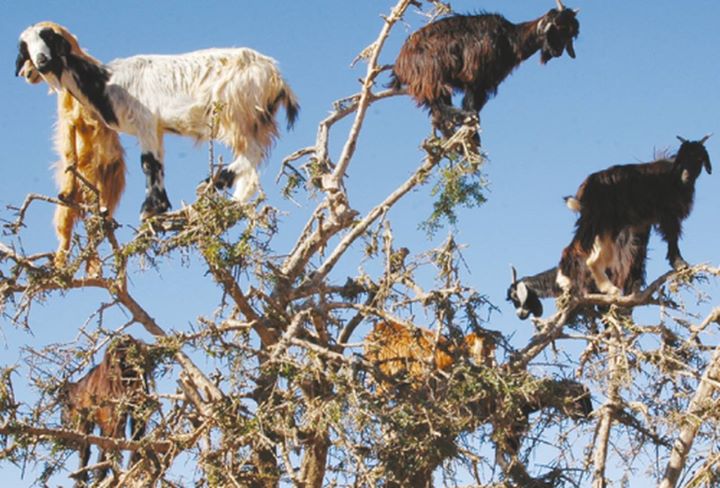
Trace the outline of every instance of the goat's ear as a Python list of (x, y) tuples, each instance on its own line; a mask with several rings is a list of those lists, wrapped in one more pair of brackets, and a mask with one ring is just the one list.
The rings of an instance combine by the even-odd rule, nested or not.
[(704, 166), (708, 174), (711, 174), (712, 172), (711, 162), (710, 162), (709, 158), (704, 160)]
[(48, 28), (47, 28), (40, 31), (39, 35), (47, 44), (51, 48), (52, 52), (60, 56), (65, 56), (69, 54), (71, 50), (71, 45), (64, 37), (53, 30)]

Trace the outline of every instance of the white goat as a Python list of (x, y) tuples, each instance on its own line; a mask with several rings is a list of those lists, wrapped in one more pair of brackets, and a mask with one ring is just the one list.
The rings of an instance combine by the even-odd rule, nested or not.
[[(283, 79), (273, 59), (247, 48), (209, 49), (178, 55), (150, 55), (119, 59), (104, 65), (80, 49), (77, 39), (66, 28), (51, 22), (41, 22), (26, 29), (20, 37), (17, 67), (29, 59), (52, 89), (68, 91), (84, 105), (97, 113), (109, 127), (138, 137), (142, 153), (141, 161), (146, 180), (146, 197), (142, 207), (142, 219), (163, 212), (171, 207), (164, 186), (163, 149), (162, 135), (167, 132), (190, 136), (200, 142), (214, 138), (231, 147), (235, 160), (217, 176), (215, 184), (219, 189), (234, 185), (233, 198), (245, 202), (259, 189), (258, 166), (265, 158), (278, 133), (275, 117), (278, 106), (284, 104), (289, 128), (300, 110), (295, 95)], [(219, 113), (214, 115), (214, 107), (220, 107)]]

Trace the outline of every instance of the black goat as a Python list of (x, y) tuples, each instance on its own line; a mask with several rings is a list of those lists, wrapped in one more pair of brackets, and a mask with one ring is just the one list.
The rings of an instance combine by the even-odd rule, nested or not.
[[(78, 381), (64, 385), (59, 392), (58, 397), (62, 406), (61, 419), (64, 427), (76, 429), (87, 435), (92, 433), (95, 426), (99, 426), (102, 437), (124, 438), (128, 419), (133, 440), (139, 440), (145, 434), (147, 412), (142, 412), (149, 399), (148, 381), (151, 367), (147, 354), (147, 349), (144, 343), (129, 336), (123, 336), (110, 344), (101, 362)], [(82, 470), (87, 466), (90, 455), (90, 444), (83, 443), (79, 446), (80, 454), (80, 472), (77, 486), (84, 486), (87, 481), (87, 472)], [(106, 475), (107, 467), (101, 467), (96, 474), (97, 480), (102, 480)], [(98, 462), (102, 463), (107, 460), (107, 453), (101, 449)], [(131, 465), (140, 459), (139, 454), (134, 451), (130, 461)]]
[[(512, 267), (512, 282), (507, 291), (507, 300), (512, 302), (516, 309), (516, 315), (524, 321), (530, 314), (538, 318), (544, 312), (540, 298), (557, 297), (566, 289), (577, 295), (599, 292), (592, 275), (586, 263), (588, 257), (576, 240), (570, 245), (563, 250), (560, 265), (535, 275), (518, 279), (516, 269)], [(614, 253), (618, 258), (604, 270), (612, 284), (626, 293), (634, 292), (643, 285), (645, 278), (645, 266), (650, 225), (624, 228), (613, 242)]]
[[(565, 50), (574, 59), (573, 39), (579, 35), (579, 24), (576, 18), (576, 11), (565, 8), (560, 0), (556, 0), (558, 9), (552, 9), (539, 19), (514, 25), (499, 14), (463, 15), (453, 15), (428, 24), (411, 35), (403, 45), (393, 68), (391, 86), (398, 89), (407, 84), (408, 93), (420, 104), (431, 111), (433, 128), (441, 130), (446, 137), (450, 135), (453, 123), (448, 124), (448, 117), (458, 113), (464, 117), (477, 114), (496, 92), (499, 85), (520, 63), (540, 50), (543, 65), (554, 57), (560, 57)], [(461, 112), (453, 108), (451, 97), (458, 90), (464, 92)]]
[(579, 254), (587, 256), (586, 263), (593, 277), (598, 290), (604, 293), (619, 294), (623, 291), (609, 280), (606, 270), (615, 266), (622, 258), (613, 244), (620, 233), (629, 226), (644, 227), (655, 226), (668, 244), (667, 258), (674, 270), (688, 266), (679, 251), (678, 241), (682, 231), (682, 222), (689, 214), (692, 208), (695, 190), (695, 182), (704, 166), (709, 175), (712, 169), (708, 153), (704, 145), (709, 135), (698, 141), (689, 141), (678, 137), (682, 143), (676, 155), (667, 159), (663, 158), (650, 163), (614, 166), (591, 175), (582, 183), (575, 196), (567, 199), (568, 207), (580, 212), (571, 246), (577, 248)]

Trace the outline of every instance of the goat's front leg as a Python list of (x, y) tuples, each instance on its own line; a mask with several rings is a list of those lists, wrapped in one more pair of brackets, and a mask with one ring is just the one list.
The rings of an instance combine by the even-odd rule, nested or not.
[(140, 143), (142, 151), (141, 158), (141, 166), (146, 178), (146, 196), (141, 208), (141, 220), (166, 212), (171, 206), (164, 185), (164, 176), (162, 142), (162, 134), (160, 134), (160, 129), (154, 129), (152, 136), (140, 136)]
[(668, 245), (667, 258), (674, 270), (678, 270), (689, 267), (689, 264), (685, 261), (681, 255), (678, 242), (681, 234), (681, 224), (679, 220), (675, 219), (668, 219), (660, 222), (659, 229), (662, 236)]
[[(90, 444), (83, 441), (80, 446), (79, 451), (79, 470), (80, 472), (77, 476), (74, 486), (83, 488), (87, 486), (88, 474), (85, 469), (88, 464), (90, 456)], [(93, 424), (88, 423), (84, 423), (80, 430), (86, 435), (90, 435), (93, 430)]]

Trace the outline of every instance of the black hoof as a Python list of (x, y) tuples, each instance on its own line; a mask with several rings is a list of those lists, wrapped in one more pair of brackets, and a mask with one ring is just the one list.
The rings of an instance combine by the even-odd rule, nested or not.
[(220, 191), (232, 187), (234, 183), (235, 178), (235, 174), (231, 171), (227, 169), (223, 169), (217, 173), (213, 179), (207, 177), (204, 181), (204, 184), (208, 185), (212, 181), (216, 189)]
[(165, 189), (161, 190), (153, 190), (150, 195), (147, 196), (141, 207), (141, 220), (145, 220), (150, 217), (163, 213), (170, 209), (171, 205), (168, 198)]

